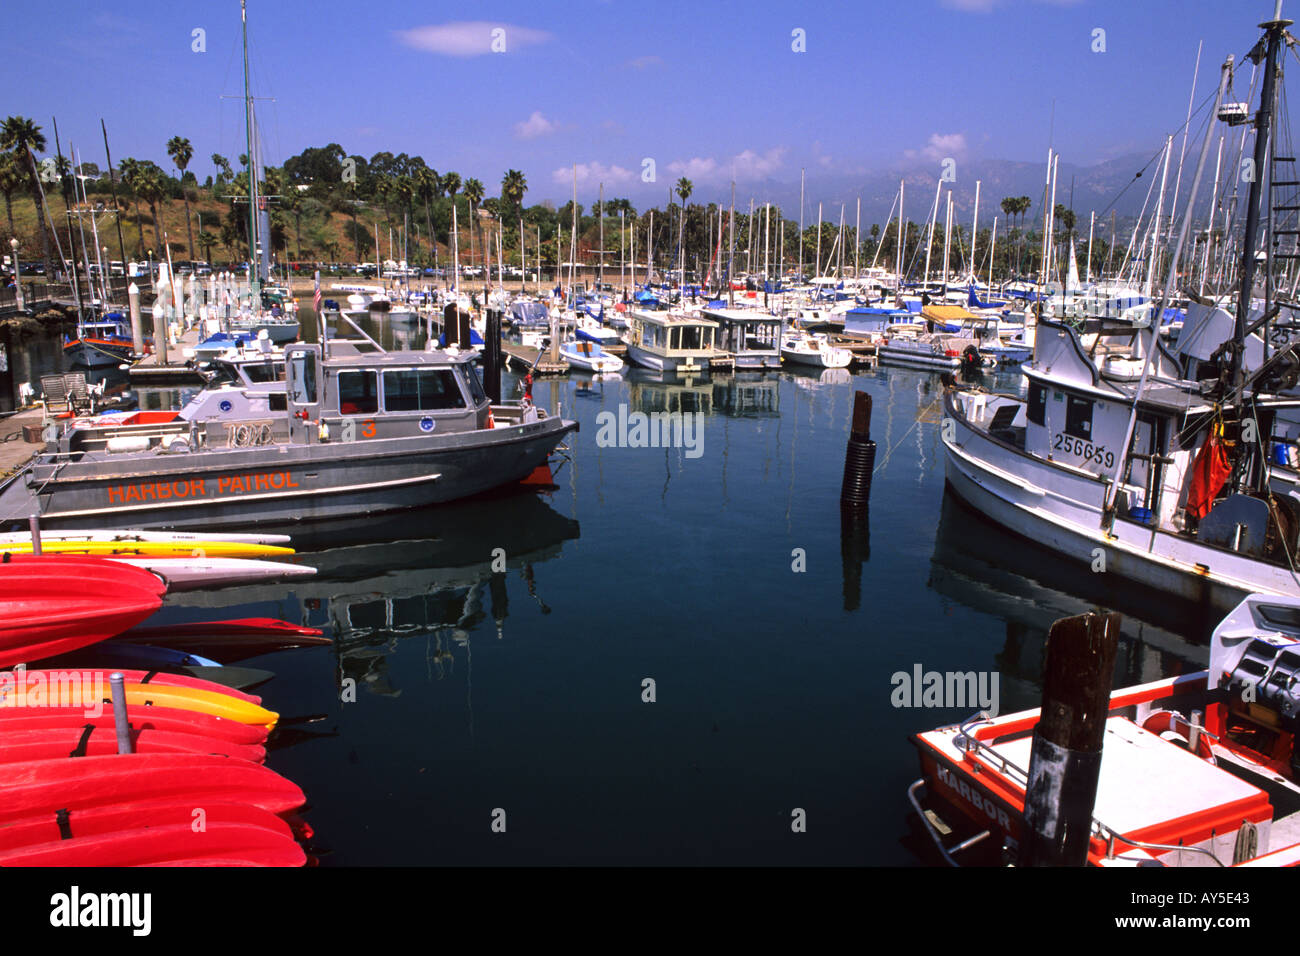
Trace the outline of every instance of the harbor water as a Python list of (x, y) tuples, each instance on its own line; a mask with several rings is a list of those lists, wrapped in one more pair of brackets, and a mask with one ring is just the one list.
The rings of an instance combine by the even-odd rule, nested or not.
[[(575, 375), (534, 384), (537, 404), (580, 422), (548, 490), (518, 490), (423, 511), (293, 531), (302, 562), (321, 569), (310, 582), (172, 595), (157, 622), (268, 615), (324, 628), (334, 646), (276, 652), (242, 662), (277, 673), (259, 692), (282, 717), (267, 764), (304, 788), (322, 865), (509, 864), (738, 864), (917, 865), (931, 861), (910, 817), (905, 789), (920, 773), (909, 735), (967, 717), (981, 706), (928, 707), (898, 698), (895, 675), (931, 671), (994, 674), (999, 712), (1038, 706), (1043, 639), (1053, 620), (1101, 605), (1125, 612), (1115, 686), (1205, 667), (1208, 620), (1128, 590), (997, 529), (944, 492), (939, 376), (883, 367), (863, 372), (737, 374), (666, 381), (632, 370), (603, 381)], [(838, 502), (854, 390), (872, 395), (876, 472), (866, 521), (843, 523)], [(639, 447), (638, 413), (681, 412), (688, 427), (667, 436), (670, 447)], [(1017, 390), (1015, 373), (986, 384)]]

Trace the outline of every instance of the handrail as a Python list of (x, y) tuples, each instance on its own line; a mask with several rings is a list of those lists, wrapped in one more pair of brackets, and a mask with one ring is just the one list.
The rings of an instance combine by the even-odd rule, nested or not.
[[(994, 723), (987, 711), (979, 711), (958, 725), (958, 733), (954, 740), (954, 746), (966, 754), (986, 754), (989, 758), (998, 762), (1000, 772), (1006, 773), (1009, 769), (1020, 775), (1027, 790), (1029, 779), (1028, 773), (990, 745), (983, 742), (973, 735), (973, 728), (978, 725)], [(1105, 841), (1107, 845), (1107, 859), (1114, 859), (1116, 840), (1144, 849), (1197, 852), (1207, 855), (1221, 867), (1225, 866), (1211, 851), (1197, 846), (1156, 844), (1137, 840), (1115, 830), (1103, 823), (1094, 816), (1090, 816), (1092, 833)], [(1218, 740), (1216, 736), (1201, 727), (1201, 732)], [(1191, 722), (1179, 715), (1183, 722), (1192, 727)]]

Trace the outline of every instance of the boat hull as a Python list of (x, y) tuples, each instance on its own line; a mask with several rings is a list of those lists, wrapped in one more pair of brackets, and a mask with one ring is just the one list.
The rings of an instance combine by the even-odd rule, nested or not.
[(952, 438), (944, 438), (946, 481), (956, 495), (979, 512), (1013, 532), (1093, 568), (1098, 566), (1098, 550), (1104, 554), (1103, 570), (1181, 598), (1221, 616), (1252, 592), (1295, 596), (1298, 588), (1289, 571), (1120, 518), (1115, 519), (1108, 535), (1102, 528), (1103, 483), (1094, 477), (1045, 464), (994, 441), (966, 421), (948, 395), (945, 412), (954, 423)]
[(708, 367), (708, 360), (691, 357), (682, 357), (666, 356), (632, 344), (627, 344), (627, 354), (628, 360), (642, 367), (661, 372), (694, 373), (706, 371)]
[(193, 529), (293, 523), (365, 515), (427, 506), (463, 498), (523, 480), (547, 461), (552, 451), (577, 424), (554, 417), (540, 421), (461, 433), (341, 443), (266, 446), (250, 449), (215, 450), (176, 456), (127, 455), (64, 464), (54, 476), (54, 467), (41, 461), (0, 490), (0, 504), (13, 508), (10, 514), (40, 513), (43, 527), (120, 527), (124, 522), (145, 529)]

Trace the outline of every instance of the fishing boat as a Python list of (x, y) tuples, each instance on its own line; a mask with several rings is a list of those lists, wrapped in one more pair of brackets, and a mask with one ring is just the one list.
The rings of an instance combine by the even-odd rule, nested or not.
[[(1103, 867), (1172, 866), (1300, 866), (1300, 764), (1295, 751), (1300, 672), (1300, 598), (1249, 595), (1217, 626), (1211, 639), (1209, 669), (1116, 690), (1110, 695), (1087, 857), (1088, 865)], [(921, 823), (945, 861), (953, 865), (1013, 860), (1027, 833), (1024, 812), (1032, 738), (1042, 710), (1034, 709), (991, 717), (984, 711), (958, 724), (918, 734), (914, 738), (923, 774), (907, 792)]]
[(65, 357), (74, 365), (90, 368), (115, 367), (130, 359), (134, 348), (129, 322), (121, 312), (110, 312), (98, 320), (87, 320), (79, 322), (76, 337), (68, 339), (63, 346)]
[(0, 512), (13, 518), (39, 513), (43, 528), (119, 527), (125, 522), (149, 529), (245, 528), (260, 523), (290, 523), (411, 508), (453, 500), (523, 480), (544, 464), (577, 423), (550, 416), (530, 401), (492, 404), (473, 366), (478, 352), (422, 351), (386, 352), (357, 328), (363, 339), (291, 346), (286, 351), (286, 382), (284, 388), (227, 385), (203, 390), (169, 420), (99, 427), (67, 426), (31, 465), (0, 487)]
[(633, 310), (629, 316), (629, 327), (624, 335), (629, 361), (653, 371), (691, 374), (707, 370), (715, 352), (714, 344), (718, 323), (710, 319), (679, 312), (656, 312)]
[(783, 361), (796, 365), (825, 369), (842, 369), (847, 367), (852, 359), (852, 354), (849, 350), (832, 346), (825, 335), (820, 333), (808, 333), (793, 329), (787, 331), (782, 340), (780, 352)]
[(560, 344), (560, 355), (572, 368), (590, 372), (620, 372), (625, 365), (619, 357), (605, 351), (599, 343), (594, 341), (576, 339)]

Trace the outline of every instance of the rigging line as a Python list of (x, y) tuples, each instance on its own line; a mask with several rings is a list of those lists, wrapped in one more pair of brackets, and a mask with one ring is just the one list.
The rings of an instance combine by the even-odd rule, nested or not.
[(923, 409), (919, 412), (913, 422), (898, 439), (888, 448), (884, 457), (871, 473), (873, 477), (884, 469), (893, 453), (898, 448), (911, 432), (921, 421), (924, 416), (929, 413), (932, 408), (942, 400), (943, 396), (941, 392)]
[[(1124, 194), (1164, 153), (1163, 145), (1128, 183), (1120, 190), (1106, 207), (1097, 214), (1103, 217)], [(1217, 87), (1214, 92), (1203, 100), (1185, 123), (1174, 129), (1170, 136), (1177, 136), (1185, 128), (1189, 126), (1191, 119), (1199, 115), (1215, 98), (1218, 92)]]
[[(1267, 450), (1261, 450), (1262, 461), (1265, 481), (1264, 486), (1270, 499), (1274, 497), (1271, 488), (1272, 469), (1268, 459)], [(1300, 586), (1300, 580), (1291, 551), (1284, 537), (1282, 537), (1283, 550), (1288, 562), (1288, 569), (1296, 583)], [(1257, 424), (1260, 420), (1257, 405), (1256, 396), (1252, 395), (1250, 401), (1254, 414), (1254, 419)]]

